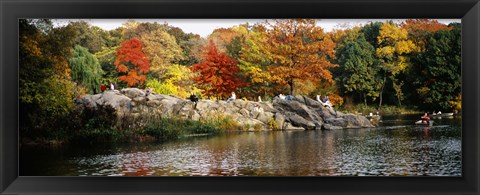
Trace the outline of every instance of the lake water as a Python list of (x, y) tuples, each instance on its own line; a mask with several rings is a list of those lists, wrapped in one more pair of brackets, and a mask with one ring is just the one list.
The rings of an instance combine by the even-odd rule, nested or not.
[(88, 146), (78, 145), (48, 146), (22, 146), (20, 150), (20, 176), (27, 176), (203, 176), (461, 176), (462, 172), (461, 117), (456, 117), (437, 119), (432, 127), (412, 125), (419, 115), (404, 115), (400, 116), (384, 116), (380, 127), (368, 129), (355, 129), (331, 131), (279, 131), (239, 132), (216, 136), (184, 139), (165, 143), (131, 144), (124, 145), (110, 144)]

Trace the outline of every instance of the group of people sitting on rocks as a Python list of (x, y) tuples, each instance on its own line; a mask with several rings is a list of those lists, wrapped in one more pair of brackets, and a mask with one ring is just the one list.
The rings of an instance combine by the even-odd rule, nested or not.
[(286, 96), (280, 93), (278, 96), (280, 99), (285, 100), (292, 100), (295, 98), (291, 95), (288, 95)]
[(114, 90), (115, 89), (115, 85), (114, 87), (113, 83), (111, 83), (107, 85), (106, 84), (102, 84), (100, 87), (102, 93), (107, 90), (107, 88), (110, 90)]

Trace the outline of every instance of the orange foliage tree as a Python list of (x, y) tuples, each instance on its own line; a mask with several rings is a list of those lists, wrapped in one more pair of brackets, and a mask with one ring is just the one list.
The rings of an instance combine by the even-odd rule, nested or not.
[(329, 61), (335, 57), (335, 44), (327, 34), (320, 27), (316, 26), (316, 21), (312, 19), (289, 19), (287, 20), (274, 20), (274, 24), (266, 23), (269, 27), (266, 33), (268, 40), (264, 48), (272, 63), (269, 70), (274, 82), (284, 85), (288, 84), (290, 88), (290, 93), (293, 94), (295, 88), (294, 86), (296, 82), (310, 81), (314, 83), (323, 82), (333, 83), (332, 75), (329, 68), (337, 66)]
[(240, 86), (244, 85), (244, 83), (237, 74), (240, 70), (237, 65), (237, 61), (228, 57), (225, 53), (220, 53), (218, 49), (213, 40), (210, 40), (209, 44), (204, 48), (205, 52), (203, 53), (204, 59), (200, 64), (194, 64), (191, 68), (191, 70), (199, 75), (193, 78), (192, 78), (204, 91), (205, 95), (223, 98), (227, 97)]
[(419, 48), (421, 51), (425, 51), (425, 47), (429, 39), (433, 34), (434, 33), (441, 30), (447, 30), (451, 28), (446, 25), (441, 23), (436, 20), (424, 19), (408, 19), (400, 25), (400, 27), (407, 30), (409, 34), (410, 37)]
[(119, 73), (123, 74), (118, 79), (126, 83), (129, 87), (143, 84), (146, 78), (145, 74), (149, 71), (149, 60), (146, 56), (142, 51), (142, 44), (138, 39), (134, 38), (123, 42), (120, 48), (116, 51), (115, 55), (117, 58), (114, 63)]

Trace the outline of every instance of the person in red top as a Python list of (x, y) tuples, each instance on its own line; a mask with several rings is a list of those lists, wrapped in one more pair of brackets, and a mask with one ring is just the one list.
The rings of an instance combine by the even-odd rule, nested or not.
[(101, 90), (102, 94), (106, 89), (106, 87), (103, 83), (101, 86)]
[(421, 116), (422, 123), (427, 124), (429, 122), (430, 118), (427, 112), (426, 111), (422, 117)]

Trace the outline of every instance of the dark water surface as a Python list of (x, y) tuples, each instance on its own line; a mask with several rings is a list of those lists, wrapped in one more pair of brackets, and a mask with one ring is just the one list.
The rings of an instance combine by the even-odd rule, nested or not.
[(216, 176), (220, 175), (241, 176), (366, 176), (462, 176), (461, 118), (455, 117), (436, 119), (433, 127), (411, 125), (420, 116), (384, 116), (380, 127), (369, 129), (355, 129), (331, 131), (282, 131), (242, 132), (210, 137), (191, 138), (173, 142), (119, 145), (71, 145), (55, 146), (22, 146), (20, 150), (20, 175), (25, 176), (143, 176), (178, 176), (203, 175)]

